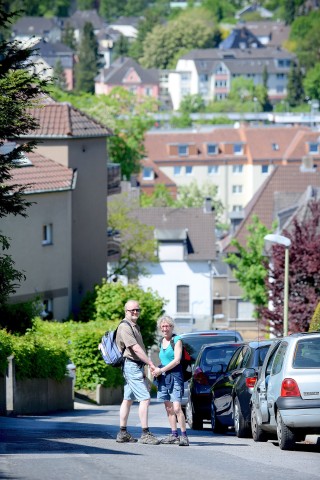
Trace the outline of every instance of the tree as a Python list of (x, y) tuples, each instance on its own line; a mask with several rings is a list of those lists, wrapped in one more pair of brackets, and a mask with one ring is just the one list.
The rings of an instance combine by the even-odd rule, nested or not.
[(58, 58), (55, 65), (54, 70), (54, 84), (59, 88), (62, 90), (66, 90), (67, 87), (66, 78), (65, 72), (60, 58)]
[(315, 66), (320, 60), (320, 37), (318, 34), (320, 26), (320, 12), (318, 10), (309, 13), (308, 15), (296, 18), (292, 25), (290, 35), (290, 41), (295, 45), (294, 50), (299, 60), (300, 66), (307, 71)]
[(66, 22), (66, 24), (62, 34), (62, 38), (61, 39), (62, 43), (66, 45), (74, 51), (75, 51), (77, 47), (76, 42), (74, 29), (70, 24), (69, 22)]
[(112, 51), (113, 57), (113, 62), (116, 58), (120, 57), (124, 57), (128, 56), (129, 48), (129, 42), (128, 38), (121, 34), (119, 38), (114, 45), (113, 52)]
[[(320, 292), (320, 252), (319, 248), (320, 236), (320, 203), (314, 200), (309, 203), (305, 217), (301, 220), (296, 217), (293, 221), (292, 228), (283, 231), (283, 235), (291, 239), (291, 245), (289, 251), (289, 289), (288, 312), (288, 325), (290, 333), (308, 331), (310, 322), (319, 300)], [(270, 293), (268, 298), (272, 303), (272, 310), (265, 307), (260, 309), (260, 314), (266, 327), (270, 326), (276, 335), (281, 335), (283, 331), (284, 271), (285, 256), (284, 249), (281, 245), (274, 245), (272, 249), (272, 267), (266, 280), (266, 285)]]
[(143, 266), (143, 262), (154, 263), (158, 261), (155, 255), (155, 250), (156, 246), (153, 234), (154, 228), (140, 223), (133, 215), (133, 206), (125, 195), (121, 195), (121, 197), (108, 202), (108, 227), (112, 232), (116, 232), (119, 237), (118, 244), (120, 247), (120, 257), (118, 261), (111, 265), (107, 275), (107, 279), (118, 277), (122, 275), (126, 276), (130, 280), (135, 279), (140, 275), (148, 275), (148, 270)]
[(304, 101), (305, 95), (303, 85), (303, 76), (300, 67), (294, 62), (293, 62), (290, 69), (288, 77), (287, 90), (287, 101), (291, 107), (296, 107)]
[(143, 47), (144, 41), (148, 33), (151, 32), (155, 25), (159, 24), (159, 16), (157, 12), (150, 8), (144, 13), (144, 18), (139, 21), (138, 28), (137, 36), (135, 40), (130, 44), (129, 52), (129, 56), (133, 58), (138, 62), (143, 55)]
[[(28, 108), (36, 106), (40, 93), (45, 90), (46, 81), (40, 79), (33, 72), (34, 65), (30, 59), (33, 53), (31, 48), (21, 48), (18, 43), (5, 41), (5, 30), (15, 18), (15, 14), (8, 14), (0, 5), (0, 25), (2, 26), (0, 34), (0, 57), (1, 61), (0, 78), (0, 218), (10, 215), (27, 217), (27, 209), (32, 204), (23, 197), (26, 185), (18, 185), (10, 183), (12, 176), (12, 169), (16, 167), (19, 160), (24, 154), (33, 151), (36, 142), (26, 142), (19, 145), (15, 144), (15, 140), (27, 133), (36, 129), (38, 125), (34, 118), (28, 114)], [(25, 275), (14, 268), (14, 261), (10, 255), (3, 253), (10, 248), (10, 239), (0, 232), (0, 248), (2, 252), (0, 256), (0, 308), (4, 306), (9, 296), (14, 292)], [(7, 140), (13, 142), (8, 144)]]
[(312, 319), (310, 323), (309, 331), (319, 331), (320, 329), (320, 301), (317, 305), (317, 306), (312, 317)]
[(100, 3), (99, 14), (109, 22), (124, 15), (125, 10), (126, 0), (101, 0)]
[(264, 236), (271, 232), (261, 222), (258, 217), (254, 215), (251, 223), (248, 227), (249, 236), (248, 234), (246, 245), (242, 246), (238, 240), (233, 239), (230, 244), (235, 247), (237, 251), (228, 255), (224, 260), (232, 269), (233, 274), (244, 292), (244, 299), (250, 301), (256, 307), (255, 314), (259, 319), (260, 313), (260, 308), (266, 306), (268, 301), (268, 291), (266, 287), (265, 282), (268, 272), (264, 252)]
[(147, 207), (170, 207), (174, 206), (175, 201), (167, 188), (163, 184), (159, 184), (155, 186), (154, 192), (151, 195), (141, 192), (140, 197), (140, 206), (144, 208)]
[(140, 63), (146, 68), (157, 68), (162, 69), (175, 68), (177, 59), (183, 54), (192, 49), (199, 48), (213, 47), (213, 40), (214, 32), (213, 23), (202, 15), (197, 11), (198, 15), (196, 17), (188, 11), (181, 14), (175, 19), (170, 21), (165, 25), (156, 25), (150, 33), (146, 37), (144, 43), (144, 53)]
[(90, 22), (86, 22), (84, 26), (83, 33), (81, 39), (79, 51), (79, 60), (75, 68), (76, 86), (76, 90), (89, 93), (95, 93), (95, 85), (94, 80), (98, 73), (100, 64), (100, 57), (98, 53), (98, 43), (95, 36), (92, 24)]
[(304, 87), (306, 95), (310, 98), (316, 100), (320, 100), (320, 63), (317, 63), (314, 67), (308, 71), (304, 80)]

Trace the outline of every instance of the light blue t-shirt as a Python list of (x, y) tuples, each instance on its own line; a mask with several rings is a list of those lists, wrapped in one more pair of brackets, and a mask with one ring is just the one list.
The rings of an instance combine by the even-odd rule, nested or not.
[[(170, 342), (166, 349), (163, 349), (162, 344), (161, 342), (161, 348), (159, 353), (159, 357), (161, 362), (161, 365), (164, 366), (168, 365), (174, 358), (174, 351)], [(176, 335), (171, 338), (174, 340), (174, 343), (175, 345), (178, 340), (181, 340), (181, 337), (178, 335)]]

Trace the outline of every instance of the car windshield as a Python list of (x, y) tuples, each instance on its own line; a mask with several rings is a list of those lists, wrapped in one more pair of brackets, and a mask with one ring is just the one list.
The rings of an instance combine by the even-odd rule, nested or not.
[(215, 346), (209, 347), (204, 349), (201, 356), (200, 364), (200, 368), (204, 371), (210, 371), (213, 365), (220, 364), (226, 366), (229, 362), (235, 350), (239, 348), (239, 345), (236, 344), (232, 345), (226, 345), (217, 347)]
[(299, 340), (297, 344), (295, 353), (293, 361), (293, 368), (320, 368), (320, 337), (316, 338), (307, 338)]
[(234, 334), (229, 335), (223, 334), (219, 335), (215, 334), (213, 335), (207, 334), (203, 335), (186, 337), (182, 337), (183, 344), (184, 344), (191, 357), (194, 363), (196, 359), (203, 344), (208, 344), (219, 343), (226, 342), (239, 341)]

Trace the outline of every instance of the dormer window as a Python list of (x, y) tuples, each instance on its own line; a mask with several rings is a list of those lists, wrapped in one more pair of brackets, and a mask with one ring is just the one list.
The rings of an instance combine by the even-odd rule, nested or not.
[(180, 144), (179, 146), (178, 144), (178, 152), (179, 156), (187, 156), (188, 154), (188, 145), (184, 144)]
[(314, 142), (310, 142), (309, 145), (309, 153), (318, 153), (318, 150), (319, 144)]
[(236, 143), (237, 144), (234, 144), (233, 148), (235, 156), (236, 155), (242, 155), (243, 153), (243, 145), (240, 143)]
[(146, 180), (152, 180), (154, 179), (154, 175), (153, 168), (149, 167), (144, 167), (143, 170), (143, 179)]
[(242, 173), (243, 171), (243, 165), (233, 165), (232, 168), (232, 172), (235, 173)]
[(279, 145), (276, 143), (272, 143), (272, 150), (274, 151), (278, 151), (279, 149)]
[(207, 144), (207, 154), (210, 155), (216, 155), (218, 152), (218, 148), (217, 144)]

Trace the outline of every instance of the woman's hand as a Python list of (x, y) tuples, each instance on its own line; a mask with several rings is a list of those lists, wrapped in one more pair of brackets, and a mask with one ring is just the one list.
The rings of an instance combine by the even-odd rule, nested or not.
[(153, 374), (156, 378), (157, 377), (162, 374), (161, 368), (157, 367), (156, 367), (153, 372)]

